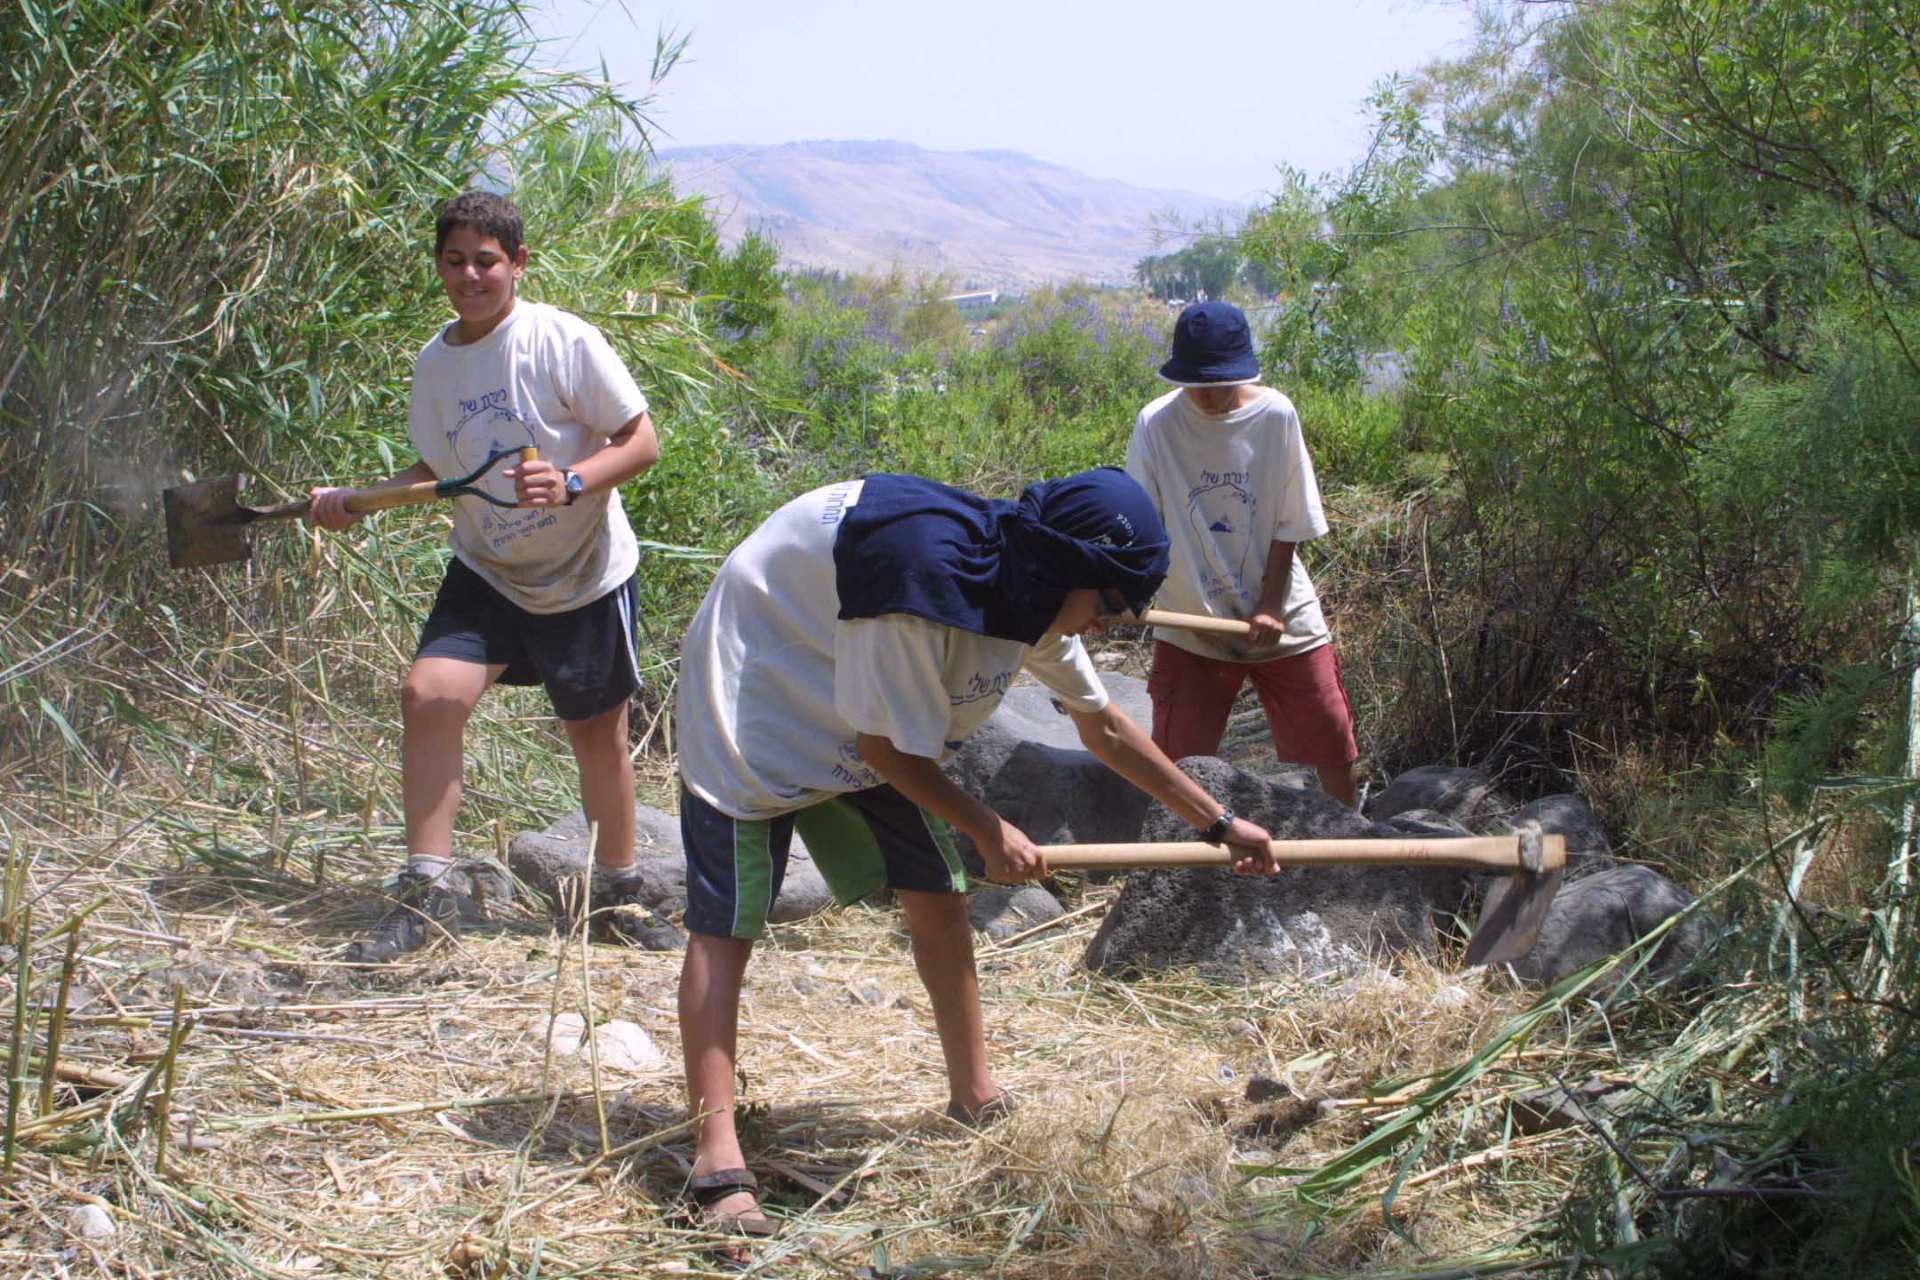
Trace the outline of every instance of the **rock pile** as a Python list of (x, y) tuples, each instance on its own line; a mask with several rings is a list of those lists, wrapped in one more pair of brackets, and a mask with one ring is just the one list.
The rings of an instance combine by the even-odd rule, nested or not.
[[(1226, 979), (1360, 972), (1406, 951), (1432, 952), (1444, 927), (1470, 913), (1485, 888), (1486, 875), (1444, 868), (1291, 868), (1270, 879), (1242, 877), (1215, 868), (1133, 871), (1085, 953), (1088, 967), (1115, 976), (1184, 967)], [(1416, 834), (1488, 834), (1533, 830), (1565, 836), (1569, 868), (1534, 950), (1512, 969), (1522, 980), (1547, 984), (1630, 944), (1692, 901), (1685, 891), (1647, 867), (1618, 863), (1597, 817), (1577, 795), (1550, 795), (1522, 803), (1478, 770), (1427, 765), (1395, 776), (1360, 815), (1319, 792), (1310, 770), (1258, 778), (1217, 759), (1197, 756), (1180, 766), (1205, 788), (1281, 839), (1390, 838)], [(1083, 751), (1071, 721), (1038, 685), (1019, 685), (949, 764), (947, 774), (1042, 844), (1192, 840), (1193, 829)], [(510, 846), (511, 869), (531, 886), (557, 898), (571, 893), (588, 866), (584, 815), (575, 812), (542, 832), (521, 833)], [(685, 872), (676, 817), (642, 807), (637, 858), (651, 908), (672, 913), (685, 909)], [(969, 907), (974, 926), (1000, 939), (1057, 918), (1064, 908), (1042, 886), (1002, 887), (981, 883)], [(801, 919), (830, 905), (831, 895), (796, 834), (787, 879), (772, 920)], [(1706, 923), (1695, 917), (1671, 932), (1649, 969), (1656, 975), (1684, 966), (1706, 942)], [(1104, 678), (1119, 705), (1143, 726), (1151, 722), (1144, 682), (1110, 674)], [(963, 852), (977, 874), (979, 862), (963, 839)]]

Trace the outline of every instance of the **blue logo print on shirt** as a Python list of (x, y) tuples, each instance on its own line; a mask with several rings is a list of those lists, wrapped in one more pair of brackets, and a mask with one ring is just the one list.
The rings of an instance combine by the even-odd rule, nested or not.
[[(1194, 541), (1204, 550), (1205, 562), (1201, 567), (1202, 586), (1209, 600), (1225, 599), (1246, 601), (1254, 599), (1248, 584), (1248, 560), (1254, 549), (1244, 534), (1254, 526), (1259, 500), (1250, 487), (1250, 473), (1243, 471), (1218, 473), (1202, 471), (1199, 484), (1190, 487), (1187, 496), (1187, 517), (1199, 535)], [(1264, 570), (1264, 557), (1256, 567), (1255, 582)]]
[[(503, 450), (515, 450), (535, 444), (534, 432), (510, 404), (507, 388), (501, 387), (472, 399), (459, 398), (456, 424), (446, 435), (455, 459), (456, 475), (474, 469), (493, 454)], [(557, 517), (548, 510), (498, 508), (488, 504), (480, 504), (478, 526), (490, 549), (497, 552), (513, 540), (531, 537), (538, 529), (557, 523)], [(509, 502), (514, 498), (513, 485), (494, 470), (479, 482), (491, 494)]]

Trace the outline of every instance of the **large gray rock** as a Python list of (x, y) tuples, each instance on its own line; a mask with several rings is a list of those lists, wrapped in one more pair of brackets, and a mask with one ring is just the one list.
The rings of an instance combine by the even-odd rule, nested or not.
[(1521, 806), (1502, 794), (1487, 775), (1478, 769), (1434, 765), (1413, 768), (1395, 777), (1379, 795), (1371, 799), (1366, 808), (1367, 816), (1382, 823), (1407, 810), (1426, 809), (1452, 820), (1471, 832), (1484, 833)]
[[(1020, 744), (1000, 759), (998, 770), (981, 785), (964, 786), (1038, 844), (1125, 841), (1136, 840), (1152, 800), (1145, 793), (1084, 750), (1065, 750), (1034, 744)], [(974, 856), (970, 840), (960, 839), (965, 855)]]
[[(1540, 939), (1527, 956), (1512, 965), (1513, 972), (1523, 980), (1550, 986), (1569, 974), (1616, 953), (1640, 939), (1669, 916), (1691, 904), (1692, 896), (1647, 866), (1625, 865), (1599, 871), (1561, 887), (1543, 923)], [(1665, 977), (1688, 964), (1704, 947), (1708, 939), (1707, 923), (1696, 915), (1680, 923), (1662, 942), (1653, 960), (1643, 972), (1651, 978)]]
[[(557, 902), (566, 902), (589, 867), (588, 825), (583, 811), (574, 811), (541, 832), (520, 832), (509, 844), (509, 863), (516, 876)], [(647, 905), (659, 911), (681, 913), (686, 907), (686, 870), (678, 817), (644, 805), (636, 807), (635, 861)], [(785, 882), (769, 919), (778, 922), (802, 919), (832, 904), (832, 896), (798, 834), (792, 838)]]
[(1413, 837), (1432, 836), (1470, 836), (1474, 834), (1458, 821), (1446, 815), (1427, 809), (1410, 809), (1392, 815), (1384, 820), (1386, 824), (1405, 836)]
[[(1359, 971), (1392, 954), (1411, 949), (1430, 951), (1435, 943), (1434, 914), (1458, 910), (1469, 885), (1469, 875), (1449, 868), (1284, 868), (1276, 877), (1242, 877), (1217, 868), (1134, 871), (1088, 948), (1084, 962), (1093, 970), (1118, 975), (1190, 966), (1209, 976), (1237, 979), (1248, 973), (1272, 976)], [(1242, 772), (1216, 758), (1194, 757), (1179, 766), (1203, 787), (1279, 839), (1398, 837), (1403, 833), (1366, 819), (1321, 792), (1286, 786)], [(1166, 809), (1154, 804), (1143, 823), (1139, 838), (1151, 841), (1192, 840), (1192, 827)]]
[[(1038, 844), (1135, 840), (1150, 801), (1146, 795), (1084, 751), (1071, 718), (1055, 706), (1048, 690), (1034, 682), (1012, 686), (991, 718), (969, 738), (944, 769), (961, 789), (981, 798)], [(1144, 681), (1124, 675), (1105, 674), (1101, 677), (1115, 703), (1145, 728), (1151, 721)], [(982, 866), (969, 838), (956, 832), (959, 849), (970, 870), (978, 875)]]
[[(1137, 841), (1152, 801), (1147, 795), (1083, 750), (1071, 718), (1054, 706), (1050, 694), (1039, 684), (1027, 683), (1013, 686), (987, 723), (973, 733), (945, 770), (961, 789), (979, 797), (1038, 844)], [(1146, 732), (1151, 725), (1151, 707), (1144, 680), (1110, 673), (1101, 677), (1115, 703)], [(970, 841), (960, 835), (961, 852), (974, 872), (980, 865)], [(1292, 775), (1287, 780), (1302, 786), (1313, 785), (1311, 773)]]
[(1029, 884), (1019, 886), (987, 885), (971, 895), (968, 904), (969, 921), (973, 927), (997, 942), (1064, 915), (1062, 905), (1045, 888)]
[[(968, 740), (959, 757), (979, 756), (995, 734), (1006, 741), (1078, 750), (1081, 745), (1071, 718), (1057, 706), (1049, 690), (1024, 675), (1005, 694), (990, 720)], [(1128, 675), (1106, 672), (1100, 678), (1113, 703), (1146, 731), (1151, 727), (1151, 701), (1144, 681)], [(988, 754), (1005, 754), (1004, 747)]]

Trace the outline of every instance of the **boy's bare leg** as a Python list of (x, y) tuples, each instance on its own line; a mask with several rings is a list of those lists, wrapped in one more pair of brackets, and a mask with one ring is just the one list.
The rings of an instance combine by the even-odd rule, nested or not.
[(963, 894), (901, 890), (895, 892), (907, 917), (917, 970), (930, 998), (949, 1078), (950, 1103), (969, 1114), (1000, 1095), (989, 1065), (966, 900)]
[[(690, 1108), (694, 1115), (706, 1113), (696, 1129), (694, 1173), (700, 1175), (746, 1166), (734, 1123), (738, 1009), (741, 989), (752, 946), (752, 941), (696, 932), (689, 937), (680, 980), (678, 1008)], [(716, 1216), (753, 1214), (755, 1198), (743, 1190), (708, 1207)]]
[(408, 854), (445, 858), (452, 855), (455, 817), (462, 789), (464, 727), (483, 692), (505, 671), (504, 665), (486, 665), (430, 655), (415, 660), (402, 685), (401, 698), (403, 730), (402, 757), (403, 806)]
[(628, 701), (623, 700), (614, 708), (584, 720), (562, 721), (579, 771), (582, 803), (588, 821), (598, 826), (598, 841), (593, 853), (601, 872), (619, 872), (631, 866), (634, 858), (635, 820), (635, 781), (628, 741)]
[(1357, 790), (1352, 763), (1334, 765), (1319, 765), (1315, 766), (1322, 790), (1349, 808), (1357, 808)]

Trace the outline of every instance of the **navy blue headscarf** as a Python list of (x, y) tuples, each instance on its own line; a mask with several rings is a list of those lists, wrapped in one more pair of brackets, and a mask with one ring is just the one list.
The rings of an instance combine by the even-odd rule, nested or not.
[(1120, 468), (1105, 467), (1029, 486), (1017, 502), (986, 499), (937, 482), (910, 475), (877, 474), (867, 477), (858, 501), (841, 523), (833, 549), (842, 620), (906, 613), (975, 633), (1032, 645), (1045, 633), (1073, 588), (1112, 588), (1136, 611), (1147, 605), (1165, 577), (1169, 558), (1167, 533), (1150, 497)]

